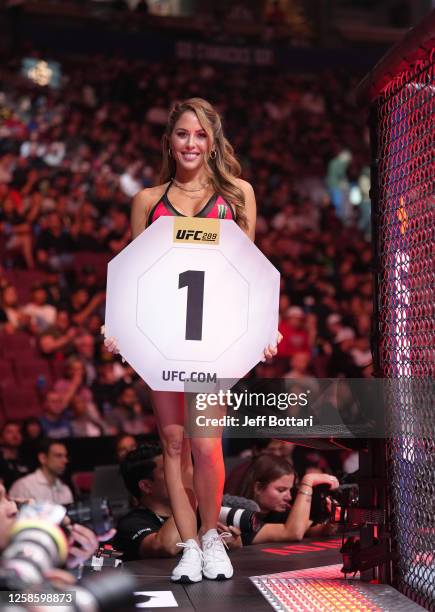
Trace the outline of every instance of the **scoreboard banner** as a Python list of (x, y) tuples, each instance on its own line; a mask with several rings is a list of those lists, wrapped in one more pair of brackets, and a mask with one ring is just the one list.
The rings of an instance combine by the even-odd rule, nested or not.
[(191, 392), (195, 383), (214, 385), (221, 378), (240, 379), (262, 359), (265, 347), (277, 341), (280, 275), (276, 269), (233, 221), (227, 220), (179, 217), (160, 217), (108, 264), (105, 334), (117, 338), (121, 355), (154, 390), (169, 391), (183, 391), (187, 382)]

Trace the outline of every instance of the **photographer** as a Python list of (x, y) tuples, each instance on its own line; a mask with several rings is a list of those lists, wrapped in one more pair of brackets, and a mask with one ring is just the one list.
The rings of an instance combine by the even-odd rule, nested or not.
[[(332, 490), (338, 487), (338, 480), (331, 475), (312, 473), (306, 474), (301, 482), (294, 503), (290, 506), (291, 492), (294, 482), (294, 474), (292, 464), (284, 458), (270, 455), (260, 455), (254, 463), (249, 477), (247, 491), (260, 507), (260, 512), (245, 511), (241, 513), (236, 508), (222, 507), (218, 527), (220, 533), (228, 533), (232, 536), (226, 542), (229, 548), (258, 543), (277, 541), (287, 542), (301, 540), (313, 526), (314, 522), (310, 517), (313, 488), (320, 484), (327, 484)], [(174, 556), (179, 552), (176, 544), (180, 539), (171, 512), (163, 474), (163, 458), (160, 446), (153, 444), (140, 447), (127, 455), (121, 465), (121, 471), (126, 487), (139, 504), (118, 522), (117, 534), (113, 542), (114, 547), (124, 553), (123, 561), (136, 560), (141, 558)], [(231, 520), (234, 516), (243, 517), (236, 525)]]
[[(70, 519), (66, 516), (63, 521), (64, 528), (67, 533), (68, 547), (68, 555), (65, 566), (69, 569), (74, 569), (86, 561), (97, 551), (100, 541), (106, 541), (111, 539), (115, 534), (115, 530), (113, 529), (102, 535), (98, 536), (90, 529), (86, 526), (75, 523), (71, 523)], [(9, 498), (3, 485), (0, 482), (0, 553), (5, 548), (8, 541), (10, 531), (16, 520), (18, 514), (17, 503), (13, 500)], [(24, 500), (18, 501), (18, 503), (23, 506)]]
[[(84, 525), (71, 523), (62, 506), (50, 502), (22, 504), (17, 514), (17, 503), (7, 497), (4, 486), (0, 484), (0, 591), (8, 598), (2, 600), (6, 605), (0, 605), (1, 609), (25, 612), (29, 610), (53, 610), (62, 608), (67, 612), (112, 612), (116, 610), (132, 609), (137, 580), (128, 572), (119, 572), (114, 569), (97, 573), (76, 581), (74, 575), (62, 568), (72, 569), (80, 565), (94, 555), (98, 547), (98, 540), (111, 539), (115, 533), (112, 528), (99, 537)], [(78, 515), (86, 522), (86, 508), (76, 506), (67, 512)], [(97, 510), (91, 512), (97, 531), (102, 526)], [(94, 500), (94, 505), (98, 505), (99, 500)]]
[[(260, 455), (254, 462), (246, 476), (244, 484), (238, 494), (256, 501), (260, 508), (260, 512), (255, 517), (257, 527), (248, 531), (240, 524), (242, 532), (241, 538), (244, 545), (268, 542), (279, 542), (300, 541), (314, 529), (317, 535), (322, 532), (323, 526), (315, 526), (316, 520), (312, 511), (312, 503), (314, 488), (319, 485), (328, 485), (331, 489), (336, 489), (339, 485), (338, 479), (331, 475), (322, 473), (306, 473), (295, 490), (295, 474), (292, 464), (283, 457), (271, 455)], [(220, 522), (226, 524), (231, 517), (231, 511), (227, 508), (223, 508), (220, 515)], [(295, 494), (292, 500), (292, 489)]]
[(180, 550), (176, 545), (180, 538), (171, 510), (163, 472), (163, 456), (161, 448), (158, 444), (146, 444), (128, 453), (124, 458), (121, 464), (121, 473), (126, 487), (137, 503), (136, 507), (119, 520), (113, 546), (124, 553), (123, 561), (142, 558), (175, 556)]

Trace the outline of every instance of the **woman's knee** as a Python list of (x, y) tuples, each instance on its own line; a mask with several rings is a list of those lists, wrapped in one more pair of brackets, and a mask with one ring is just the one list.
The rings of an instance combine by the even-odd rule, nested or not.
[(192, 439), (191, 443), (193, 456), (196, 463), (204, 463), (215, 464), (220, 461), (222, 454), (221, 439), (211, 439), (213, 440), (205, 439)]

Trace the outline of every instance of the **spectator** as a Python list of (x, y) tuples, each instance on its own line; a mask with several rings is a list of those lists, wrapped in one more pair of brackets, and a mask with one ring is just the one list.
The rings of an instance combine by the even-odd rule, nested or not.
[(54, 440), (48, 440), (44, 442), (38, 455), (38, 459), (40, 466), (36, 471), (16, 481), (8, 493), (12, 499), (32, 499), (36, 501), (48, 501), (65, 505), (73, 502), (73, 496), (69, 487), (59, 479), (64, 473), (68, 462), (68, 458), (66, 446), (61, 442)]
[(113, 361), (109, 361), (97, 365), (97, 376), (91, 388), (96, 402), (101, 414), (106, 416), (110, 414), (115, 404), (114, 398), (118, 397), (126, 385), (123, 379), (118, 378), (116, 372), (116, 363)]
[(337, 313), (331, 313), (326, 320), (326, 327), (328, 338), (331, 342), (334, 342), (337, 335), (344, 327), (342, 320), (342, 316)]
[(279, 324), (279, 330), (283, 336), (282, 342), (278, 345), (278, 357), (287, 359), (300, 352), (311, 352), (311, 348), (309, 342), (309, 335), (305, 323), (305, 314), (301, 307), (297, 306), (291, 306), (287, 311), (285, 317)]
[(121, 175), (120, 180), (120, 188), (129, 198), (133, 198), (143, 187), (140, 178), (142, 167), (142, 162), (138, 161), (129, 166), (125, 172)]
[(81, 396), (74, 396), (71, 401), (71, 410), (72, 414), (71, 423), (72, 435), (75, 437), (98, 437), (105, 434), (103, 427), (100, 425), (100, 421), (95, 420), (89, 415), (87, 403)]
[(120, 463), (125, 457), (129, 453), (137, 448), (137, 442), (134, 436), (127, 434), (120, 434), (116, 440), (116, 454), (117, 462)]
[(64, 438), (72, 436), (72, 431), (71, 420), (65, 412), (65, 409), (74, 393), (72, 389), (68, 394), (63, 396), (59, 393), (55, 391), (49, 391), (46, 396), (44, 403), (43, 415), (41, 416), (40, 421), (45, 436), (52, 438)]
[(96, 377), (95, 356), (95, 339), (90, 333), (83, 331), (75, 338), (75, 345), (77, 357), (80, 359), (85, 369), (84, 382), (87, 387), (91, 387)]
[(138, 399), (136, 392), (131, 386), (127, 386), (120, 394), (117, 399), (116, 405), (107, 418), (109, 423), (116, 428), (118, 432), (127, 433), (133, 435), (148, 433), (152, 432), (155, 428), (155, 420), (151, 414), (148, 419), (143, 408)]
[(13, 333), (18, 330), (23, 328), (29, 323), (29, 317), (23, 313), (22, 308), (19, 304), (18, 294), (14, 285), (7, 284), (1, 289), (0, 312), (0, 326), (8, 333)]
[(94, 297), (98, 293), (105, 289), (102, 286), (101, 280), (98, 279), (97, 271), (93, 265), (87, 265), (82, 268), (80, 276), (80, 285), (87, 290), (89, 296)]
[(355, 344), (355, 333), (350, 327), (344, 327), (339, 331), (335, 337), (329, 367), (329, 375), (335, 377), (339, 377), (360, 378), (361, 372), (354, 362), (351, 352)]
[(51, 358), (56, 360), (60, 360), (72, 354), (74, 350), (74, 340), (77, 334), (77, 328), (71, 325), (69, 314), (67, 310), (57, 310), (56, 317), (54, 324), (45, 329), (41, 334), (39, 338), (39, 347), (42, 353), (46, 357)]
[(36, 252), (36, 256), (38, 264), (46, 269), (55, 271), (64, 269), (71, 265), (72, 259), (72, 253), (74, 246), (73, 240), (67, 228), (63, 228), (59, 214), (56, 212), (50, 212), (44, 220), (43, 229), (39, 235), (35, 246)]
[(131, 235), (129, 219), (124, 209), (120, 207), (112, 207), (109, 214), (108, 225), (104, 238), (104, 245), (106, 246), (106, 250), (109, 250), (112, 254), (116, 254), (122, 250), (128, 243), (131, 237)]
[(21, 425), (18, 421), (9, 420), (2, 426), (0, 437), (0, 478), (7, 489), (19, 478), (29, 472), (29, 467), (25, 462), (21, 452), (21, 446), (23, 441), (21, 431)]
[(32, 246), (33, 239), (31, 227), (25, 216), (17, 212), (13, 199), (8, 195), (3, 201), (0, 210), (0, 232), (6, 239), (6, 250), (12, 252), (19, 251), (23, 257), (28, 269), (34, 269), (34, 262)]
[(81, 251), (98, 252), (102, 250), (100, 242), (98, 238), (98, 230), (96, 220), (92, 217), (85, 217), (79, 221), (78, 221), (72, 231), (72, 236), (74, 240), (74, 250), (77, 252)]
[(349, 165), (352, 160), (352, 153), (348, 150), (342, 150), (328, 163), (327, 178), (326, 182), (328, 186), (332, 202), (336, 209), (337, 214), (340, 218), (348, 220), (349, 215), (349, 207), (348, 198), (350, 185), (347, 175), (347, 170)]
[(38, 466), (37, 454), (44, 437), (42, 427), (40, 421), (37, 417), (29, 417), (21, 424), (21, 428), (23, 440), (22, 446), (21, 446), (23, 458), (30, 471), (34, 471)]
[(290, 359), (290, 370), (284, 374), (284, 377), (294, 381), (296, 381), (302, 385), (304, 390), (309, 388), (312, 393), (316, 394), (319, 389), (319, 385), (314, 376), (311, 375), (309, 371), (309, 367), (311, 359), (310, 353), (304, 352), (296, 352)]
[(47, 293), (43, 286), (39, 284), (34, 285), (31, 292), (31, 301), (22, 308), (22, 313), (30, 318), (30, 327), (33, 333), (38, 334), (42, 333), (55, 324), (57, 312), (55, 307), (47, 303)]
[(84, 384), (85, 374), (83, 362), (78, 357), (71, 357), (67, 365), (66, 378), (58, 379), (54, 385), (53, 390), (61, 394), (64, 399), (65, 406), (71, 407), (73, 415), (72, 428), (75, 436), (85, 435), (93, 436), (97, 435), (96, 430), (101, 435), (112, 435), (116, 433), (116, 429), (108, 424), (99, 411), (93, 400), (92, 391)]
[(72, 293), (71, 300), (71, 319), (76, 325), (83, 326), (96, 309), (98, 309), (105, 300), (105, 292), (101, 291), (90, 297), (88, 290), (82, 286)]

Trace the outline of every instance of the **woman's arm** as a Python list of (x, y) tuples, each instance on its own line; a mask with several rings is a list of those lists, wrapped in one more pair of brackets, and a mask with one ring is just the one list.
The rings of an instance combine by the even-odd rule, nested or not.
[[(249, 238), (253, 241), (255, 240), (256, 216), (256, 203), (255, 194), (252, 185), (248, 182), (242, 179), (237, 179), (239, 187), (242, 189), (245, 197), (245, 209), (248, 227), (245, 232)], [(277, 346), (282, 340), (282, 335), (278, 330), (275, 346), (270, 345), (265, 349), (263, 362), (264, 361), (271, 359), (277, 354)]]
[(150, 194), (149, 196), (150, 189), (144, 189), (136, 194), (132, 200), (131, 217), (131, 223), (132, 241), (145, 229), (150, 204)]
[(305, 534), (312, 524), (310, 518), (311, 504), (313, 487), (322, 484), (329, 484), (331, 489), (336, 489), (339, 485), (338, 480), (333, 476), (325, 474), (310, 473), (305, 475), (303, 478), (295, 501), (285, 523), (281, 524), (266, 524), (258, 531), (251, 543), (277, 542), (298, 541), (302, 540)]
[(245, 198), (245, 210), (247, 219), (248, 227), (245, 231), (249, 238), (253, 241), (255, 240), (256, 214), (256, 203), (255, 194), (252, 185), (248, 182), (242, 179), (238, 179), (238, 183), (244, 194)]

